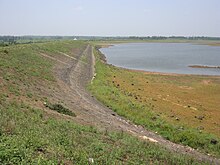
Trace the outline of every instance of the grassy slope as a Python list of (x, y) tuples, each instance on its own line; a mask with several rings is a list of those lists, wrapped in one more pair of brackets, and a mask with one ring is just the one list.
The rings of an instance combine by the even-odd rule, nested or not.
[(58, 90), (55, 78), (52, 73), (52, 69), (54, 65), (53, 61), (47, 60), (38, 53), (45, 53), (54, 57), (59, 52), (67, 53), (73, 56), (81, 51), (85, 48), (86, 44), (82, 42), (70, 42), (66, 41), (62, 42), (52, 42), (33, 44), (18, 45), (14, 46), (0, 48), (0, 140), (0, 164), (56, 164), (60, 163), (73, 164), (86, 164), (89, 158), (94, 158), (95, 164), (119, 164), (123, 163), (132, 164), (143, 164), (147, 163), (162, 164), (200, 164), (188, 157), (176, 154), (171, 154), (166, 150), (156, 145), (146, 142), (140, 141), (122, 132), (120, 133), (99, 132), (94, 128), (76, 124), (71, 119), (67, 120), (65, 116), (58, 116), (50, 111), (48, 108), (45, 112), (44, 101), (53, 100), (53, 92)]
[[(213, 120), (208, 117), (210, 117), (205, 108), (211, 106), (217, 110), (219, 95), (218, 91), (220, 90), (219, 79), (213, 79), (214, 86), (201, 86), (200, 83), (205, 77), (193, 76), (166, 76), (138, 73), (140, 72), (133, 72), (121, 69), (103, 63), (100, 59), (98, 51), (96, 49), (95, 53), (97, 57), (96, 68), (97, 75), (93, 82), (89, 87), (89, 90), (101, 101), (119, 114), (129, 119), (135, 123), (142, 125), (149, 129), (159, 133), (166, 138), (174, 142), (190, 146), (194, 148), (197, 148), (205, 152), (220, 156), (220, 150), (219, 126), (216, 126), (215, 131), (216, 131), (215, 135), (210, 133), (209, 127), (206, 127), (207, 122), (212, 124)], [(190, 106), (194, 105), (198, 107), (198, 103), (194, 103), (192, 98), (197, 96), (200, 101), (204, 107), (199, 106), (200, 109), (195, 110)], [(180, 86), (186, 88), (185, 84), (196, 86), (196, 90), (194, 93), (178, 87)], [(162, 95), (166, 95), (170, 94), (171, 103), (161, 99)], [(194, 117), (195, 115), (199, 116), (201, 114), (205, 114), (205, 119), (200, 120)], [(180, 99), (186, 107), (177, 106), (177, 99)], [(213, 111), (214, 116), (212, 117), (217, 119), (219, 111)], [(203, 123), (206, 130), (196, 128)], [(210, 144), (213, 139), (218, 140), (218, 144)], [(198, 96), (198, 92), (200, 92), (202, 99)], [(206, 99), (207, 103), (203, 103)]]

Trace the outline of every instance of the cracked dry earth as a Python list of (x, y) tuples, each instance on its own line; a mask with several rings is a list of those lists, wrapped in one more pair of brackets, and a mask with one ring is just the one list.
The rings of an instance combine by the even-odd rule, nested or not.
[[(57, 99), (65, 100), (65, 105), (70, 109), (76, 113), (77, 117), (66, 117), (81, 124), (94, 126), (101, 130), (117, 131), (121, 131), (126, 132), (143, 140), (146, 140), (164, 147), (173, 152), (177, 152), (183, 154), (187, 154), (194, 157), (199, 161), (203, 161), (212, 164), (220, 164), (220, 160), (215, 158), (208, 155), (203, 154), (189, 147), (173, 143), (152, 132), (149, 131), (140, 126), (133, 124), (129, 121), (119, 116), (96, 100), (90, 93), (86, 91), (86, 84), (92, 80), (94, 74), (94, 70), (95, 58), (93, 54), (93, 48), (91, 45), (87, 45), (86, 49), (82, 52), (72, 57), (66, 54), (62, 53), (62, 58), (56, 58), (50, 59), (56, 62), (54, 70), (59, 87), (61, 89), (56, 95)], [(40, 54), (46, 58), (51, 58), (44, 54)]]

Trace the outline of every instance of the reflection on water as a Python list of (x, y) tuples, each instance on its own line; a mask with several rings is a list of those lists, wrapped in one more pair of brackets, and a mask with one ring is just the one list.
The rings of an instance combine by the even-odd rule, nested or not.
[(192, 68), (187, 66), (192, 65), (218, 66), (220, 66), (220, 47), (215, 46), (201, 45), (192, 44), (186, 43), (131, 43), (127, 44), (119, 44), (112, 46), (108, 48), (104, 48), (100, 49), (102, 53), (106, 56), (108, 63), (125, 68), (143, 70), (157, 72), (189, 74), (217, 75), (220, 75), (220, 69), (216, 68)]

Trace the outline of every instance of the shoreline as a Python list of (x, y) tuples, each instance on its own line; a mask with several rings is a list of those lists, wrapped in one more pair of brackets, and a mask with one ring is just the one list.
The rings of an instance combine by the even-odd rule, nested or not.
[(134, 72), (141, 73), (148, 75), (154, 75), (169, 76), (198, 76), (207, 77), (211, 77), (220, 78), (220, 75), (213, 75), (197, 74), (186, 74), (174, 73), (158, 72), (148, 71), (144, 70), (132, 69), (125, 68), (113, 65), (114, 64), (110, 64), (106, 62), (107, 65), (110, 65), (120, 69), (125, 70), (130, 72)]
[(215, 66), (201, 65), (189, 65), (188, 67), (194, 68), (198, 68), (209, 69), (220, 69), (220, 66)]

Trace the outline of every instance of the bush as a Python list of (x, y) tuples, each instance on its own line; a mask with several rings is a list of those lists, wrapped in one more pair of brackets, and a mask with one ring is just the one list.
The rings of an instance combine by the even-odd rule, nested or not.
[(45, 106), (52, 110), (57, 111), (59, 113), (71, 116), (76, 117), (76, 114), (63, 106), (60, 104), (50, 104), (46, 103)]

